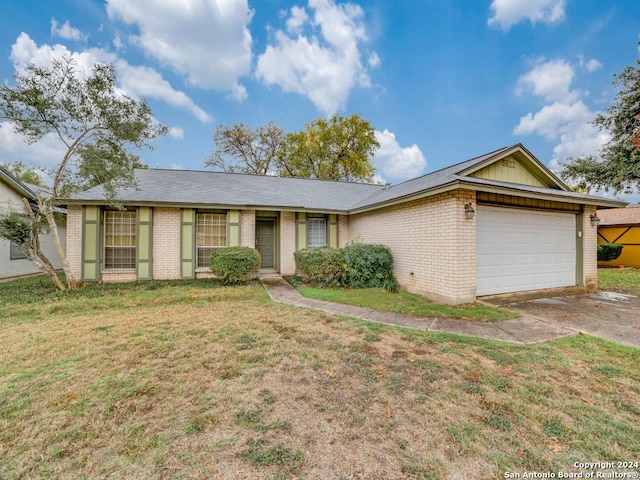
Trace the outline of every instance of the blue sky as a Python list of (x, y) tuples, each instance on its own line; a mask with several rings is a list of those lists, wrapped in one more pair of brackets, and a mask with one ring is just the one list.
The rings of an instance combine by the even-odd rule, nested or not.
[[(202, 169), (205, 158), (214, 148), (212, 136), (217, 125), (239, 122), (258, 127), (271, 121), (289, 131), (296, 131), (319, 116), (358, 114), (372, 123), (381, 146), (374, 159), (379, 178), (396, 183), (520, 141), (553, 171), (569, 156), (596, 152), (608, 136), (588, 124), (613, 98), (612, 75), (639, 58), (640, 2), (633, 0), (356, 0), (349, 2), (334, 0), (110, 0), (4, 1), (0, 32), (0, 79), (11, 84), (14, 72), (29, 62), (47, 64), (53, 55), (72, 54), (81, 70), (97, 61), (115, 63), (122, 90), (148, 100), (158, 121), (171, 128), (171, 135), (156, 142), (154, 150), (142, 152), (142, 161), (156, 168)], [(23, 143), (4, 122), (0, 131), (0, 161), (19, 161), (48, 167), (61, 159), (61, 150), (52, 137), (30, 147)]]

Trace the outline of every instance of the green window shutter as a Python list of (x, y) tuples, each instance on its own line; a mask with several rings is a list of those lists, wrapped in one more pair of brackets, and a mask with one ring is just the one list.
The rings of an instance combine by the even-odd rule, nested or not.
[(307, 247), (307, 220), (306, 213), (300, 212), (297, 213), (296, 232), (296, 250), (301, 250)]
[(82, 229), (82, 261), (81, 280), (87, 282), (100, 281), (100, 221), (101, 209), (97, 206), (83, 206)]
[(230, 247), (240, 246), (240, 212), (237, 210), (230, 210), (228, 214), (228, 241), (227, 245)]
[(137, 278), (140, 280), (149, 280), (153, 278), (152, 267), (152, 251), (153, 247), (152, 242), (152, 222), (153, 212), (150, 207), (140, 207), (138, 210), (137, 235)]
[(333, 248), (338, 248), (338, 222), (336, 214), (329, 214), (328, 217), (328, 245)]
[(195, 250), (195, 217), (196, 213), (194, 209), (182, 209), (181, 214), (181, 245), (180, 249), (181, 253), (181, 278), (195, 278), (195, 267), (196, 263)]

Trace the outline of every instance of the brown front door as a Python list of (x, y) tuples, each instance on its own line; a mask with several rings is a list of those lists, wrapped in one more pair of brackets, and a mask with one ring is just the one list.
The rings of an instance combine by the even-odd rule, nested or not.
[(255, 238), (255, 247), (261, 255), (261, 268), (275, 268), (275, 219), (260, 219), (256, 221)]

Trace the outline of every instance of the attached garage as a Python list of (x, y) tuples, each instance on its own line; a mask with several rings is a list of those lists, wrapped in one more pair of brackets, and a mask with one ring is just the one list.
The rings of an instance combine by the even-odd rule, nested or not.
[(577, 284), (576, 267), (576, 253), (577, 243), (576, 214), (478, 205), (477, 210), (477, 289), (475, 294), (479, 296), (551, 288), (573, 286)]

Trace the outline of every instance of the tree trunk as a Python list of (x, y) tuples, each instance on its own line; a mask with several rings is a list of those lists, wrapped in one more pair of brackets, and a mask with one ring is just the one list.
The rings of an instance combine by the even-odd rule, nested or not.
[(39, 191), (36, 196), (38, 205), (42, 214), (44, 215), (47, 221), (51, 235), (52, 236), (57, 253), (62, 262), (64, 272), (65, 272), (67, 288), (72, 289), (77, 288), (77, 282), (71, 270), (69, 262), (61, 242), (54, 214), (54, 206), (50, 203), (43, 200)]
[[(54, 284), (61, 290), (66, 290), (69, 285), (69, 277), (67, 277), (67, 286), (62, 282), (52, 264), (40, 248), (38, 220), (28, 200), (29, 199), (23, 198), (23, 202), (31, 222), (32, 228), (33, 245), (32, 248), (21, 247), (29, 260), (40, 270), (51, 279)], [(52, 230), (55, 245), (58, 253), (62, 252), (62, 259), (66, 258), (62, 246), (51, 208), (51, 216), (54, 228)], [(50, 227), (49, 217), (46, 213), (47, 209), (39, 193), (37, 195), (37, 201), (40, 212), (44, 214)], [(76, 283), (72, 275), (72, 285), (68, 288), (75, 288)]]

